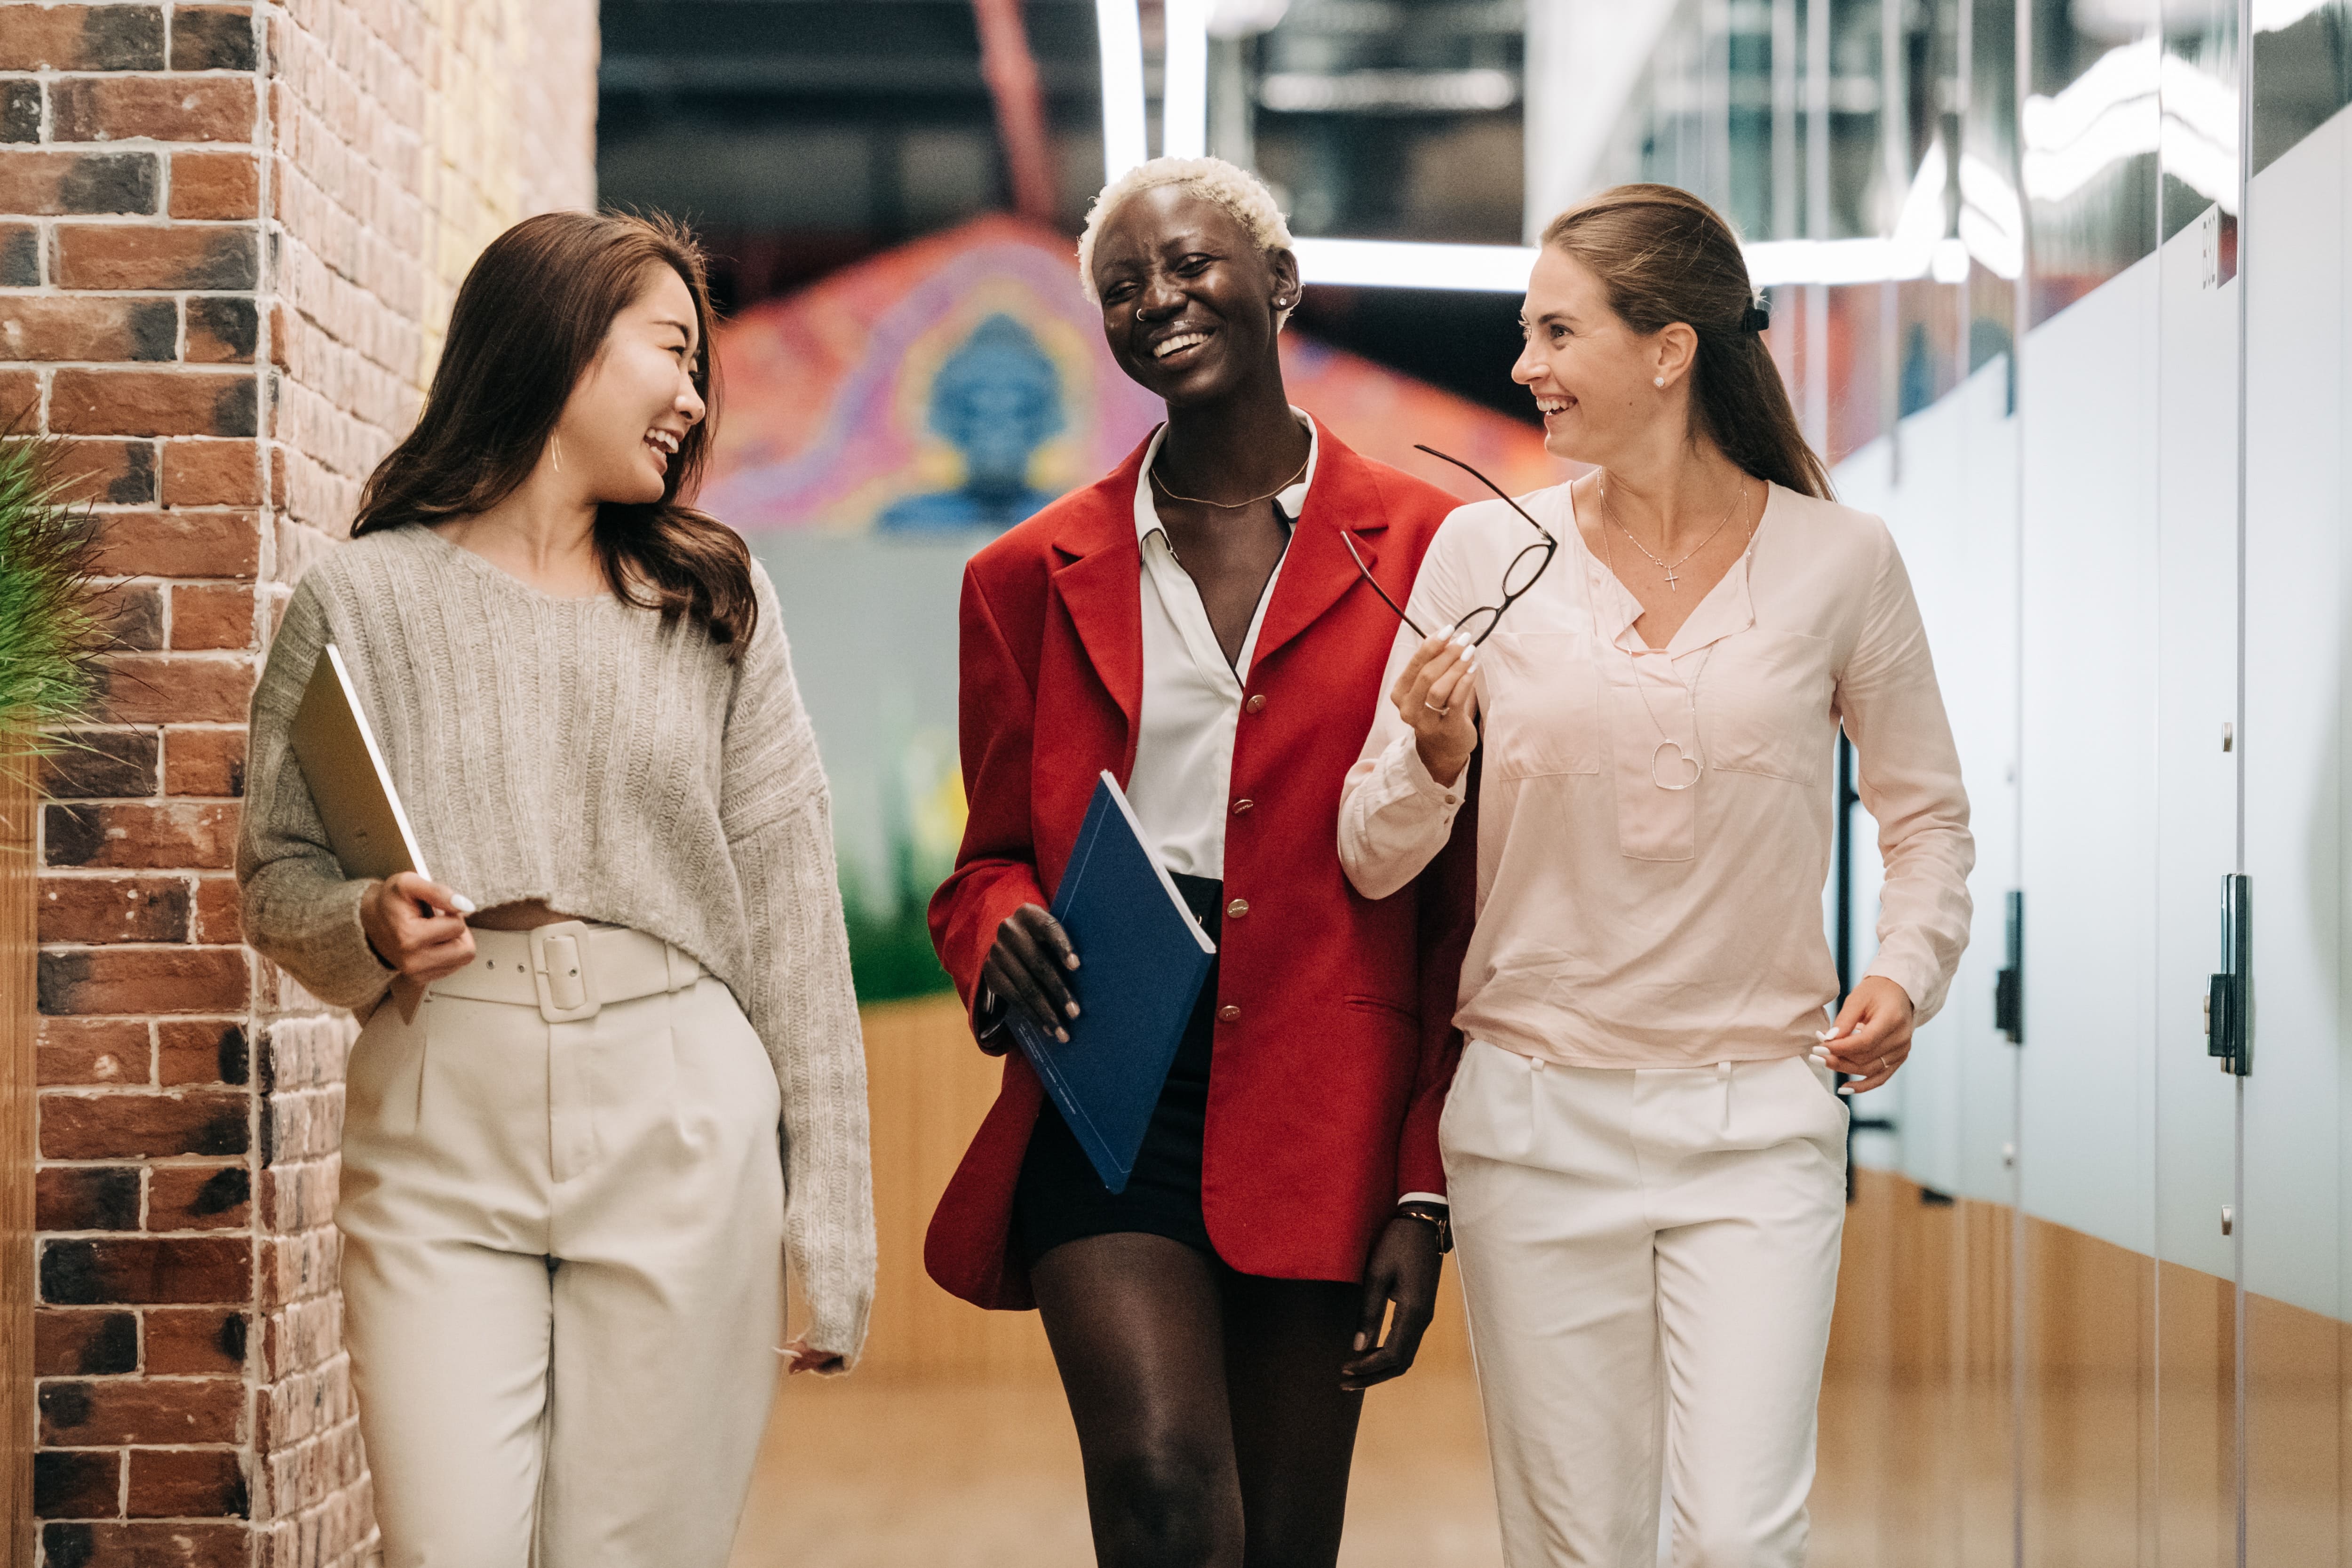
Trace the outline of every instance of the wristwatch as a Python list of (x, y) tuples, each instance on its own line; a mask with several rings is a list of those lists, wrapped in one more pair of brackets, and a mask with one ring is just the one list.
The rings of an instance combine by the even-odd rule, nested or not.
[(1436, 1231), (1439, 1253), (1443, 1255), (1451, 1252), (1454, 1243), (1449, 1207), (1421, 1202), (1400, 1204), (1395, 1212), (1398, 1216), (1417, 1220), (1431, 1225)]

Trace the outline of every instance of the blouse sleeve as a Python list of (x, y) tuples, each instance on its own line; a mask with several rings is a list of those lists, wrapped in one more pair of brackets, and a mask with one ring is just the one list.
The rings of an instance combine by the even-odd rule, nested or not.
[[(1468, 770), (1450, 786), (1436, 784), (1419, 756), (1412, 731), (1388, 696), (1423, 638), (1406, 626), (1399, 625), (1363, 750), (1344, 781), (1338, 827), (1339, 858), (1351, 884), (1366, 898), (1382, 899), (1407, 886), (1444, 847), (1466, 795)], [(1433, 634), (1470, 609), (1457, 546), (1460, 511), (1442, 527), (1424, 557), (1406, 608), (1413, 622)]]
[(247, 942), (324, 1002), (347, 1008), (362, 1009), (383, 995), (394, 975), (376, 956), (360, 922), (360, 903), (371, 881), (345, 877), (289, 744), (289, 729), (319, 657), (330, 637), (325, 603), (314, 577), (307, 577), (291, 597), (252, 699), (246, 789), (237, 855), (243, 930)]
[(1923, 1023), (1939, 1011), (1969, 933), (1972, 902), (1968, 882), (1975, 858), (1969, 808), (1957, 752), (1911, 585), (1891, 535), (1878, 527), (1876, 567), (1858, 641), (1839, 679), (1836, 701), (1857, 753), (1860, 798), (1877, 823), (1885, 873), (1878, 928), (1879, 952), (1867, 972), (1900, 984), (1913, 1003), (1915, 1020)]
[(866, 1068), (831, 829), (829, 795), (813, 731), (796, 688), (772, 585), (754, 564), (760, 619), (741, 660), (723, 747), (720, 811), (747, 919), (750, 960), (744, 1011), (774, 1063), (781, 1090), (787, 1200), (786, 1259), (813, 1310), (807, 1340), (814, 1349), (854, 1359), (863, 1344), (876, 1273)]

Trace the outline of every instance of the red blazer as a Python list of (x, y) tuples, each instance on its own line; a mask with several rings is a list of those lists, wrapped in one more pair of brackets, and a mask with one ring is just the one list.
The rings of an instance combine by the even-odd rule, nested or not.
[[(1398, 620), (1360, 580), (1340, 530), (1400, 605), (1453, 498), (1427, 484), (1357, 455), (1321, 428), (1318, 469), (1259, 632), (1234, 752), (1231, 795), (1254, 805), (1228, 816), (1224, 890), (1251, 907), (1223, 926), (1202, 1180), (1204, 1219), (1221, 1256), (1240, 1271), (1276, 1278), (1358, 1280), (1371, 1242), (1404, 1192), (1444, 1192), (1435, 1130), (1461, 1047), (1450, 1025), (1473, 906), (1475, 827), (1457, 826), (1451, 847), (1411, 889), (1373, 902), (1348, 883), (1335, 851), (1340, 789), (1373, 720)], [(969, 1008), (999, 924), (1023, 903), (1050, 904), (1100, 773), (1130, 778), (1142, 689), (1140, 559), (1132, 512), (1141, 447), (1104, 480), (1057, 500), (981, 551), (967, 566), (961, 603), (960, 749), (971, 815), (953, 872), (929, 906), (936, 949)], [(1044, 1091), (1018, 1050), (1007, 1054), (1001, 1091), (940, 1202), (926, 1238), (926, 1268), (944, 1289), (986, 1308), (1033, 1306), (1026, 1272), (1008, 1247), (1014, 1185)]]

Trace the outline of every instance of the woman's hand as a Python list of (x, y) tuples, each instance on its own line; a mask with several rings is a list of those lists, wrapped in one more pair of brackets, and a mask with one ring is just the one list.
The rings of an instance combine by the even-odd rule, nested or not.
[(1022, 1008), (1038, 1026), (1063, 1041), (1068, 1040), (1067, 1023), (1081, 1012), (1068, 987), (1065, 974), (1080, 967), (1065, 931), (1045, 908), (1025, 903), (1002, 922), (981, 974), (983, 983), (1003, 1005)]
[(788, 1375), (807, 1372), (824, 1373), (839, 1373), (845, 1370), (845, 1359), (837, 1353), (822, 1352), (811, 1349), (804, 1335), (794, 1337), (778, 1351), (784, 1357)]
[(1477, 654), (1467, 633), (1456, 634), (1450, 626), (1423, 642), (1391, 689), (1391, 699), (1414, 733), (1418, 753), (1426, 770), (1440, 785), (1450, 786), (1459, 778), (1477, 743), (1475, 676)]
[[(1341, 1388), (1355, 1393), (1402, 1374), (1413, 1364), (1420, 1342), (1433, 1315), (1442, 1266), (1436, 1228), (1431, 1223), (1400, 1215), (1390, 1220), (1372, 1249), (1365, 1275), (1360, 1330), (1354, 1341), (1355, 1354), (1341, 1366)], [(1392, 1302), (1394, 1310), (1384, 1342), (1379, 1335)]]
[(371, 885), (361, 900), (360, 915), (364, 932), (379, 956), (401, 976), (424, 985), (464, 968), (475, 956), (474, 939), (462, 915), (474, 908), (468, 899), (412, 872), (402, 872)]
[(1865, 976), (1851, 992), (1833, 1026), (1812, 1053), (1815, 1060), (1835, 1071), (1853, 1076), (1860, 1080), (1842, 1086), (1841, 1092), (1858, 1094), (1883, 1086), (1908, 1057), (1913, 1035), (1913, 1004), (1902, 986), (1881, 975)]

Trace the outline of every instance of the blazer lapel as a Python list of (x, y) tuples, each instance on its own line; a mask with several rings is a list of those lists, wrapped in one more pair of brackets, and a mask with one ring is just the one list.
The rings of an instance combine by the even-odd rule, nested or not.
[(1140, 605), (1140, 557), (1133, 525), (1134, 486), (1139, 480), (1142, 448), (1139, 447), (1116, 471), (1095, 486), (1095, 504), (1075, 513), (1055, 536), (1054, 548), (1069, 561), (1053, 572), (1052, 580), (1091, 664), (1126, 719), (1130, 743), (1139, 719), (1142, 681)]
[(1349, 535), (1368, 570), (1378, 563), (1375, 537), (1388, 527), (1384, 505), (1370, 467), (1318, 420), (1319, 460), (1252, 657), (1252, 672), (1263, 668), (1266, 658), (1300, 635), (1352, 589), (1363, 589), (1356, 562), (1349, 552)]

